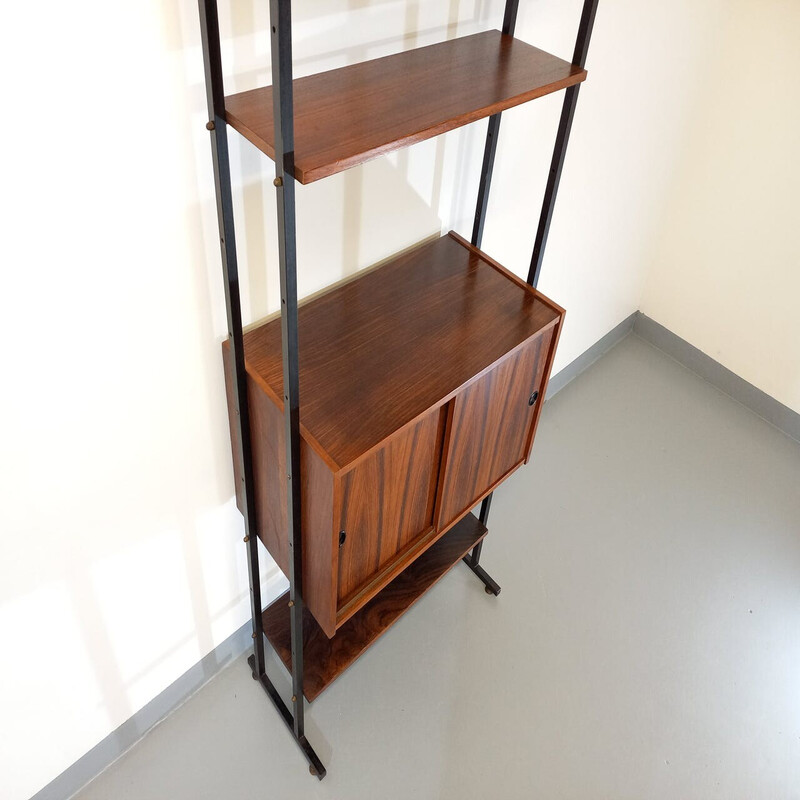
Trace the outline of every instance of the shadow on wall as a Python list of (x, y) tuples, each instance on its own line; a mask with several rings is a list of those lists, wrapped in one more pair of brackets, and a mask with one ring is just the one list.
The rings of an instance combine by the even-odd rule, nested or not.
[[(132, 497), (122, 520), (97, 521), (109, 528), (102, 550), (88, 559), (76, 541), (61, 543), (62, 564), (69, 563), (67, 595), (92, 672), (98, 702), (112, 730), (234, 630), (232, 609), (241, 625), (248, 605), (244, 553), (233, 552), (242, 521), (235, 510), (220, 353), (225, 324), (208, 140), (202, 124), (206, 116), (196, 6), (187, 1), (162, 7), (164, 34), (169, 50), (183, 60), (183, 82), (174, 81), (174, 102), (181, 113), (170, 146), (183, 154), (185, 195), (204, 199), (185, 208), (183, 248), (194, 274), (185, 287), (199, 312), (193, 337), (203, 345), (201, 354), (173, 351), (163, 357), (188, 363), (195, 372), (195, 405), (201, 421), (191, 434), (209, 444), (213, 475), (193, 475), (188, 453), (177, 452), (166, 442), (163, 451), (142, 453), (138, 469), (146, 472), (153, 461), (169, 468), (173, 479), (150, 496)], [(464, 200), (464, 172), (481, 137), (478, 130), (466, 130), (433, 140), (308, 187), (297, 187), (300, 295), (306, 295), (439, 231), (469, 211), (472, 203)], [(317, 5), (297, 4), (295, 27), (296, 73), (314, 72), (478, 30), (486, 15), (484, 2), (440, 4), (447, 20), (420, 30), (422, 19), (432, 18), (431, 4), (354, 1), (324, 17)], [(264, 315), (278, 306), (276, 213), (270, 160), (234, 134), (231, 138), (232, 164), (246, 322)], [(265, 3), (235, 2), (221, 8), (228, 91), (242, 90), (269, 81)], [(184, 397), (166, 398), (160, 408), (164, 417), (180, 418)], [(277, 566), (265, 555), (263, 567), (265, 582), (275, 577)], [(197, 504), (197, 481), (209, 489), (202, 505)], [(348, 18), (354, 11), (370, 22), (362, 27)], [(398, 35), (375, 37), (377, 31), (398, 30)], [(325, 51), (330, 41), (350, 44)], [(185, 567), (183, 576), (173, 572), (178, 561)], [(120, 584), (113, 576), (129, 576)]]

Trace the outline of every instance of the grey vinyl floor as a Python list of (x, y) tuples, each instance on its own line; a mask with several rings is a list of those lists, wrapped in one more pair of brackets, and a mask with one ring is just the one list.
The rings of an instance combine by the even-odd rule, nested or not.
[[(308, 734), (329, 770), (322, 783), (309, 776), (305, 763), (242, 658), (230, 666), (78, 795), (80, 799), (333, 798), (340, 800), (495, 798), (668, 799), (800, 798), (800, 446), (638, 338), (630, 336), (546, 404), (531, 464), (517, 473), (496, 492), (482, 563), (504, 588), (499, 598), (490, 597), (470, 571), (460, 564), (308, 709)], [(289, 681), (273, 661), (269, 670), (286, 694)]]

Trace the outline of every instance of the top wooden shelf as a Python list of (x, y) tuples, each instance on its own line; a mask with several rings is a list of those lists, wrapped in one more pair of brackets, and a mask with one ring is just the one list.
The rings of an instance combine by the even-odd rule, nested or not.
[[(432, 137), (585, 80), (587, 71), (496, 30), (476, 34), (294, 80), (295, 178), (304, 185), (358, 165), (376, 157)], [(266, 154), (274, 159), (272, 86), (226, 97), (226, 122)]]

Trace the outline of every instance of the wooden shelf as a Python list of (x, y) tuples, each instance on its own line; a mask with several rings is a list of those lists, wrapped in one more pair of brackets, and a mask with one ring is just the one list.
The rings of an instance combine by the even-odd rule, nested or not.
[[(587, 71), (498, 31), (488, 31), (294, 80), (295, 178), (304, 185), (342, 171), (389, 152), (432, 137), (585, 80)], [(265, 87), (226, 97), (227, 122), (268, 156), (274, 158), (272, 87)]]
[[(302, 436), (333, 471), (343, 470), (430, 409), (443, 404), (495, 363), (511, 354), (524, 343), (557, 323), (563, 310), (453, 233), (412, 250), (299, 307), (300, 422)], [(281, 321), (278, 317), (244, 334), (245, 361), (249, 378), (282, 409)]]
[[(366, 650), (424, 594), (472, 549), (486, 535), (487, 530), (471, 512), (465, 517), (340, 628), (333, 639), (329, 639), (306, 608), (303, 618), (304, 642), (304, 695), (311, 702)], [(262, 616), (265, 634), (286, 667), (291, 673), (290, 621), (287, 592), (265, 609)]]

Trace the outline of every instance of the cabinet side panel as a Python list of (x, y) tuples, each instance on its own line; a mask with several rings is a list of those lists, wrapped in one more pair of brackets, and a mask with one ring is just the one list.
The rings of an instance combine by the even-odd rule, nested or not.
[(242, 477), (239, 461), (240, 444), (238, 434), (238, 427), (235, 423), (235, 414), (233, 394), (232, 368), (231, 363), (231, 351), (227, 341), (223, 343), (222, 350), (225, 386), (233, 467), (235, 492), (237, 507), (243, 514)]
[(540, 394), (529, 429), (525, 455), (526, 464), (530, 458), (532, 446), (544, 404), (557, 348), (563, 326), (564, 316), (562, 311), (562, 315), (554, 330), (548, 335), (547, 348), (547, 358), (541, 360), (540, 373), (537, 377), (537, 384)]
[[(283, 413), (248, 374), (247, 383), (250, 418), (258, 536), (284, 574), (288, 574), (288, 543), (286, 461)], [(334, 576), (331, 570), (332, 552), (333, 476), (325, 463), (304, 439), (301, 443), (301, 470), (302, 492), (301, 520), (303, 536), (303, 596), (307, 606), (325, 632), (332, 636), (335, 629), (335, 608), (331, 599)], [(235, 465), (238, 461), (238, 438), (231, 422)], [(223, 347), (227, 382), (229, 387), (229, 348)], [(241, 477), (234, 468), (237, 490), (241, 485)], [(229, 392), (229, 420), (233, 413)]]
[(440, 459), (442, 436), (442, 412), (437, 407), (401, 434), (361, 461), (341, 478), (342, 497), (339, 527), (347, 533), (345, 542), (339, 551), (338, 596), (340, 607), (422, 534), (432, 529), (437, 477)]
[(466, 510), (504, 475), (524, 460), (527, 450), (528, 436), (536, 405), (528, 405), (532, 392), (539, 390), (552, 333), (548, 330), (511, 355), (457, 396), (454, 401), (438, 523), (438, 528), (443, 529)]
[(248, 374), (247, 379), (250, 418), (258, 536), (284, 573), (288, 575), (288, 544), (286, 463), (282, 413)]
[(303, 556), (303, 594), (306, 604), (327, 636), (332, 637), (336, 629), (336, 612), (334, 591), (335, 575), (332, 568), (334, 544), (333, 517), (334, 487), (334, 476), (322, 459), (304, 439), (301, 446)]

